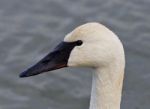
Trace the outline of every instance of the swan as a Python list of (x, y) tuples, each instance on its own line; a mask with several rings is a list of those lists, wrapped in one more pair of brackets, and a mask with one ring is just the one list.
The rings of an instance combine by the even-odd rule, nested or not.
[(114, 33), (109, 29), (103, 25), (97, 22), (91, 22), (84, 24), (74, 29), (73, 31), (66, 35), (64, 39), (55, 49), (42, 59), (36, 64), (20, 74), (20, 77), (27, 77), (36, 75), (45, 72), (54, 70), (65, 67), (89, 67), (93, 69), (94, 69), (92, 83), (92, 87), (90, 105), (89, 109), (120, 109), (121, 98), (122, 92), (122, 88), (124, 75), (125, 63), (125, 58), (123, 45), (115, 33)]

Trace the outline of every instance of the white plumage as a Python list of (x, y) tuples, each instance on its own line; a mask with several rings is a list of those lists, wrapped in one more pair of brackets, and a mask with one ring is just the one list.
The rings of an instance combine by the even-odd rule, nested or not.
[(75, 47), (72, 51), (68, 61), (68, 66), (76, 67), (80, 66), (84, 66), (93, 68), (95, 71), (93, 74), (92, 92), (91, 94), (90, 109), (120, 109), (121, 96), (124, 73), (125, 63), (125, 59), (123, 47), (121, 42), (115, 34), (110, 30), (101, 24), (97, 23), (88, 23), (78, 27), (70, 33), (64, 38), (64, 41), (68, 42), (72, 42), (78, 40), (82, 40), (83, 44), (80, 46)]

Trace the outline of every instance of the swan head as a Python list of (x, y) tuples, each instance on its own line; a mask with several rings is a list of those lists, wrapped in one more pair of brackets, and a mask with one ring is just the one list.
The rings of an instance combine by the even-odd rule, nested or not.
[(78, 27), (71, 32), (65, 36), (64, 41), (55, 48), (54, 51), (49, 53), (49, 54), (36, 64), (22, 73), (21, 73), (20, 77), (26, 77), (35, 75), (39, 74), (43, 72), (49, 71), (65, 67), (83, 67), (100, 68), (104, 68), (112, 65), (117, 63), (120, 64), (124, 64), (124, 52), (122, 44), (118, 38), (113, 32), (103, 25), (98, 23), (93, 22), (95, 23), (87, 23)]

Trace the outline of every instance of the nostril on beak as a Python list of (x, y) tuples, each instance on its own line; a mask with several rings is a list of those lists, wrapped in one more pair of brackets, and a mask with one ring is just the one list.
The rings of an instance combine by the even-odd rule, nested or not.
[(48, 58), (47, 60), (43, 60), (42, 63), (44, 64), (48, 64), (50, 61)]

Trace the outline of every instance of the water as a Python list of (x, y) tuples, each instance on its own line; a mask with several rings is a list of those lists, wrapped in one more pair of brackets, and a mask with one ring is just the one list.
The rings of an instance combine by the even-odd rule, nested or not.
[(150, 15), (150, 0), (0, 0), (0, 76), (0, 109), (88, 109), (90, 96), (91, 84), (91, 71), (87, 69), (63, 69), (47, 73), (37, 76), (29, 78), (21, 79), (18, 77), (19, 73), (36, 62), (44, 56), (56, 45), (61, 41), (66, 34), (79, 25), (89, 21), (98, 21), (112, 29), (120, 38), (124, 44), (126, 55), (127, 63), (123, 93), (123, 98), (121, 108), (124, 109), (150, 109), (150, 66)]

